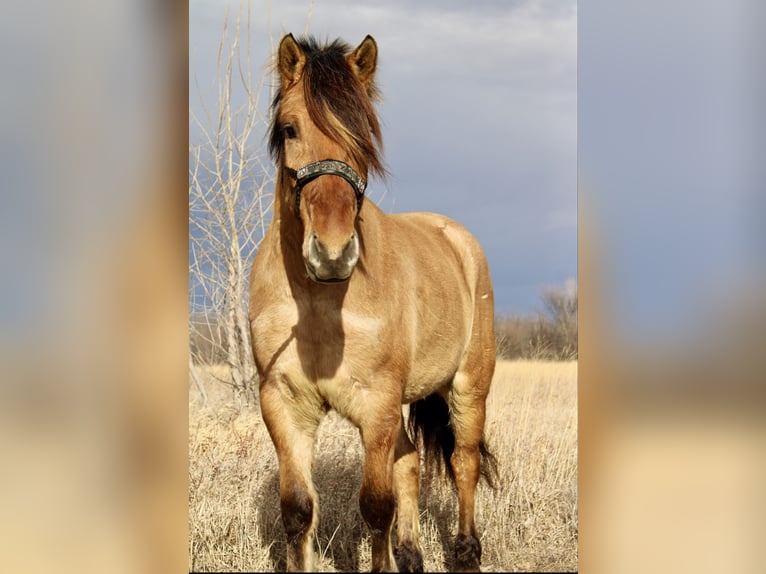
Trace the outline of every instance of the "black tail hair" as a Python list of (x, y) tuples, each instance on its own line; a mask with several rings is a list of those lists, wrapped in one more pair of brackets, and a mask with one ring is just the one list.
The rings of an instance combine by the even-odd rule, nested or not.
[[(435, 393), (428, 396), (411, 404), (407, 424), (409, 434), (416, 446), (422, 447), (425, 457), (427, 472), (431, 472), (432, 464), (438, 475), (446, 474), (454, 485), (455, 478), (450, 459), (454, 451), (455, 443), (454, 433), (450, 421), (450, 412), (447, 403), (440, 395)], [(495, 488), (497, 476), (497, 462), (495, 457), (490, 451), (483, 436), (479, 444), (481, 459), (480, 474), (490, 487)]]

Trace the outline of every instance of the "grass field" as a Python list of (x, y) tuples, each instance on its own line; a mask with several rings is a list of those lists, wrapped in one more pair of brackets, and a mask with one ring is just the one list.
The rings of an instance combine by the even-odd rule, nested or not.
[[(499, 361), (488, 402), (487, 442), (497, 457), (500, 480), (495, 491), (480, 483), (477, 504), (477, 523), (483, 548), (482, 565), (483, 571), (573, 571), (577, 569), (578, 516), (577, 491), (577, 362)], [(196, 571), (266, 571), (284, 568), (285, 543), (279, 510), (276, 455), (256, 407), (242, 407), (231, 395), (230, 387), (218, 381), (227, 379), (226, 368), (212, 367), (203, 371), (208, 397), (206, 405), (195, 385), (190, 385), (189, 416), (189, 515), (190, 529), (189, 568)], [(323, 571), (370, 570), (369, 540), (357, 506), (363, 454), (357, 429), (331, 411), (321, 424), (315, 449), (314, 478), (319, 497), (320, 521), (317, 533), (318, 568)], [(421, 488), (421, 529), (426, 571), (443, 571), (451, 569), (452, 544), (457, 520), (456, 498), (450, 484), (424, 479)]]

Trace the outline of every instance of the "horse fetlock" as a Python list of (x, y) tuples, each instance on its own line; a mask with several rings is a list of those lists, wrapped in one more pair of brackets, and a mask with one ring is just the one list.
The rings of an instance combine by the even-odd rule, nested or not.
[(289, 543), (300, 542), (302, 538), (308, 531), (313, 521), (314, 503), (308, 492), (296, 490), (281, 499), (282, 519)]
[(360, 510), (363, 518), (372, 532), (382, 532), (388, 530), (392, 524), (395, 511), (396, 504), (393, 492), (387, 492), (383, 493), (365, 489), (363, 489), (360, 495)]
[(424, 566), (422, 552), (412, 542), (406, 541), (396, 545), (394, 549), (394, 554), (397, 567), (400, 572), (424, 572)]
[(473, 535), (458, 534), (455, 544), (455, 571), (479, 571), (482, 550), (481, 545), (477, 537)]

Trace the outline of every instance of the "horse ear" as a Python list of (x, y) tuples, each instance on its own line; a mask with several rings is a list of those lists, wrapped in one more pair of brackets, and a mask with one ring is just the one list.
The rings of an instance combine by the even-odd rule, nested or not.
[(377, 44), (372, 36), (367, 35), (358, 47), (347, 58), (348, 63), (365, 88), (369, 87), (373, 80), (377, 62)]
[(306, 60), (305, 54), (295, 39), (292, 34), (287, 34), (281, 40), (278, 51), (278, 67), (283, 85), (288, 86), (298, 80), (303, 70)]

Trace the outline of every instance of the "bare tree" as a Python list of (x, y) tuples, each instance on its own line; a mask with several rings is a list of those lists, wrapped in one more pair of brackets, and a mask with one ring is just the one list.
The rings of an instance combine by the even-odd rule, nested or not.
[(264, 234), (273, 198), (274, 172), (262, 137), (269, 122), (267, 115), (260, 111), (259, 100), (269, 77), (267, 70), (252, 76), (250, 8), (241, 4), (231, 27), (227, 6), (218, 54), (216, 84), (218, 98), (212, 107), (207, 104), (195, 76), (195, 84), (199, 95), (201, 115), (189, 112), (194, 141), (189, 149), (190, 301), (190, 368), (202, 363), (224, 362), (231, 368), (233, 390), (248, 402), (253, 398), (254, 381), (256, 374), (251, 349), (247, 303), (249, 265)]
[(567, 279), (564, 288), (550, 288), (544, 289), (541, 298), (546, 310), (553, 322), (555, 345), (558, 350), (559, 358), (564, 359), (576, 358), (578, 353), (578, 331), (577, 327), (578, 317), (578, 302), (577, 285), (574, 279)]
[(495, 322), (497, 351), (498, 357), (506, 359), (559, 360), (576, 360), (578, 355), (577, 310), (578, 306), (577, 285), (573, 279), (568, 279), (563, 287), (550, 287), (543, 289), (540, 295), (544, 310), (527, 315), (497, 317)]

